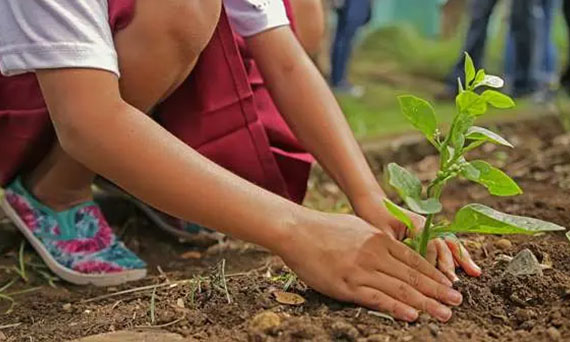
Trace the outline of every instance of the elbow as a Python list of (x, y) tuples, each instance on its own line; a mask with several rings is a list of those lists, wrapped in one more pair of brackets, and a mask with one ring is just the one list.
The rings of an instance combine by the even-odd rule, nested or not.
[(107, 114), (115, 114), (119, 104), (113, 104), (111, 105), (104, 105), (104, 109), (102, 105), (93, 106), (88, 109), (71, 111), (63, 110), (52, 116), (52, 120), (54, 125), (58, 141), (62, 149), (73, 158), (79, 161), (94, 147), (98, 144), (97, 141), (106, 131), (106, 125), (110, 124), (106, 118)]

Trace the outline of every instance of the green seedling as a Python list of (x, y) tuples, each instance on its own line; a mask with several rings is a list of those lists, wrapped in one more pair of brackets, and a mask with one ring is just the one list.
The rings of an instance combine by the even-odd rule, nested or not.
[(5, 313), (6, 314), (7, 314), (11, 313), (15, 304), (15, 301), (11, 295), (6, 293), (6, 292), (10, 287), (16, 283), (18, 279), (16, 278), (10, 281), (1, 287), (0, 288), (0, 300), (4, 300), (9, 302), (11, 304)]
[(26, 268), (26, 259), (25, 261), (26, 256), (24, 252), (25, 246), (25, 240), (23, 240), (20, 245), (18, 256), (18, 267), (14, 266), (13, 269), (21, 278), (25, 283), (29, 282), (29, 279), (27, 275)]
[(501, 109), (513, 108), (516, 104), (510, 97), (498, 91), (505, 83), (497, 76), (487, 75), (483, 69), (477, 71), (470, 56), (466, 53), (465, 64), (465, 80), (458, 79), (459, 90), (456, 100), (457, 113), (453, 119), (448, 134), (443, 138), (440, 132), (434, 109), (429, 102), (411, 95), (400, 96), (399, 100), (402, 113), (413, 126), (424, 134), (428, 141), (438, 150), (440, 158), (438, 174), (425, 189), (419, 179), (406, 169), (394, 163), (388, 165), (386, 171), (389, 183), (395, 189), (406, 206), (412, 211), (426, 216), (426, 221), (422, 231), (414, 233), (414, 226), (403, 209), (386, 198), (385, 204), (390, 213), (409, 228), (413, 237), (405, 242), (425, 258), (428, 242), (432, 239), (456, 233), (505, 234), (524, 234), (533, 235), (541, 232), (566, 230), (565, 228), (552, 223), (532, 218), (510, 215), (495, 210), (481, 204), (469, 204), (460, 209), (451, 222), (437, 221), (436, 216), (442, 209), (440, 198), (445, 185), (454, 178), (461, 177), (486, 187), (490, 194), (496, 196), (513, 196), (522, 194), (522, 190), (513, 179), (499, 169), (482, 160), (467, 161), (465, 157), (466, 153), (475, 149), (486, 143), (490, 143), (513, 148), (512, 144), (495, 132), (474, 125), (476, 120), (487, 112), (489, 106)]

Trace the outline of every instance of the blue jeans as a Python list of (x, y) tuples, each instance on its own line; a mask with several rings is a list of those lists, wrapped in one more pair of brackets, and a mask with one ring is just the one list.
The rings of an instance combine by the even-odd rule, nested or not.
[(528, 39), (527, 42), (533, 52), (530, 55), (531, 59), (525, 67), (529, 69), (519, 69), (522, 67), (518, 62), (519, 56), (514, 39), (511, 33), (507, 41), (505, 59), (505, 75), (508, 83), (513, 85), (513, 93), (516, 95), (520, 93), (526, 93), (548, 87), (556, 79), (557, 67), (557, 50), (552, 37), (552, 31), (555, 13), (559, 5), (559, 0), (537, 0), (532, 4), (533, 8), (529, 23), (534, 30), (533, 34), (534, 41)]
[(488, 27), (491, 15), (498, 1), (499, 0), (471, 0), (470, 9), (471, 19), (465, 42), (459, 59), (450, 75), (448, 77), (448, 86), (452, 89), (457, 89), (457, 78), (459, 77), (464, 78), (464, 50), (470, 55), (474, 62), (476, 67), (479, 68), (482, 66), (484, 57), (487, 38)]
[(338, 18), (336, 32), (332, 48), (331, 61), (331, 82), (332, 86), (341, 86), (347, 83), (346, 77), (349, 62), (352, 52), (354, 39), (359, 28), (366, 24), (370, 18), (371, 14), (371, 4), (370, 0), (345, 0), (344, 6), (337, 10)]
[[(533, 21), (535, 17), (532, 12), (536, 9), (537, 4), (539, 0), (515, 0), (513, 3), (510, 24), (510, 30), (516, 52), (518, 57), (512, 66), (516, 74), (520, 75), (518, 80), (514, 80), (513, 88), (522, 90), (523, 87), (532, 83), (530, 75), (531, 66), (534, 60), (533, 56), (537, 34), (536, 26)], [(472, 14), (471, 22), (463, 50), (468, 52), (472, 58), (477, 68), (482, 68), (487, 38), (487, 33), (490, 16), (499, 0), (472, 0), (470, 13)], [(457, 89), (457, 77), (463, 77), (464, 70), (464, 57), (462, 53), (460, 58), (448, 79), (448, 84), (451, 89)]]

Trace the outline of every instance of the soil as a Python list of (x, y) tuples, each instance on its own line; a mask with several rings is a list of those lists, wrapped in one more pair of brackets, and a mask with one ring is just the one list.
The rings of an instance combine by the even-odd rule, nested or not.
[[(151, 274), (147, 279), (115, 288), (76, 287), (56, 281), (53, 288), (40, 273), (43, 269), (31, 250), (24, 251), (29, 281), (19, 280), (3, 294), (27, 290), (32, 292), (12, 295), (16, 302), (11, 313), (0, 315), (0, 341), (64, 341), (105, 332), (132, 329), (161, 329), (182, 335), (189, 341), (335, 341), (382, 342), (439, 341), (443, 342), (482, 341), (570, 341), (570, 245), (563, 234), (506, 237), (472, 236), (461, 237), (484, 271), (482, 278), (470, 278), (460, 273), (461, 282), (457, 285), (466, 298), (449, 323), (441, 324), (423, 314), (415, 324), (397, 322), (370, 313), (364, 309), (331, 300), (307, 288), (293, 277), (279, 259), (259, 247), (233, 240), (209, 247), (193, 248), (157, 231), (132, 205), (116, 200), (105, 200), (104, 209), (117, 231), (131, 248), (149, 262)], [(447, 189), (443, 199), (447, 215), (466, 203), (476, 201), (509, 213), (532, 216), (570, 227), (570, 135), (564, 133), (557, 118), (548, 117), (538, 120), (504, 124), (494, 127), (518, 147), (513, 151), (485, 145), (485, 158), (513, 175), (526, 192), (520, 197), (501, 199), (492, 198), (481, 187), (458, 181)], [(392, 143), (368, 151), (369, 161), (380, 177), (382, 165), (388, 161), (395, 161), (418, 172), (424, 180), (432, 176), (436, 166), (432, 151), (425, 143), (407, 140), (395, 147)], [(306, 203), (312, 207), (329, 211), (349, 212), (350, 208), (337, 187), (319, 170), (314, 170)], [(13, 268), (17, 267), (20, 236), (6, 223), (0, 227), (0, 285), (19, 278)], [(528, 247), (542, 263), (553, 265), (541, 276), (511, 276), (502, 274), (507, 263), (499, 255), (512, 256)], [(301, 295), (307, 302), (297, 306), (280, 304), (275, 300), (274, 291), (283, 289), (286, 283), (290, 284), (288, 291)], [(221, 274), (221, 260), (225, 260), (226, 292)], [(5, 312), (9, 307), (9, 301), (0, 300), (0, 311)], [(161, 284), (157, 289), (140, 287)]]

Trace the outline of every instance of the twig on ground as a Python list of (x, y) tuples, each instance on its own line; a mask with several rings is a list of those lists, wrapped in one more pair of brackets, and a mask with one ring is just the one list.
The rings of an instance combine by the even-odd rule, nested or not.
[(382, 318), (389, 320), (393, 322), (395, 322), (395, 319), (391, 316), (387, 314), (375, 311), (368, 311), (367, 313), (370, 315)]
[(160, 329), (168, 327), (176, 324), (186, 319), (186, 316), (184, 314), (183, 316), (171, 322), (166, 323), (161, 325), (143, 326), (135, 326), (136, 329)]
[(0, 326), (0, 330), (10, 329), (11, 328), (15, 328), (21, 325), (22, 323), (19, 322), (17, 323), (5, 325)]
[(156, 293), (156, 288), (154, 288), (151, 296), (150, 307), (150, 311), (151, 325), (154, 325), (155, 321), (155, 311)]
[[(168, 287), (173, 288), (182, 285), (195, 282), (196, 278), (191, 279), (187, 279), (165, 283), (144, 286), (125, 290), (107, 294), (83, 300), (80, 301), (80, 303), (87, 303), (106, 299), (129, 294), (140, 292), (148, 291), (161, 288)], [(249, 276), (253, 272), (258, 271), (256, 269), (246, 272), (242, 272), (226, 275), (225, 276), (226, 279), (239, 277), (244, 276)], [(210, 278), (209, 277), (200, 277), (200, 281), (204, 281)]]

